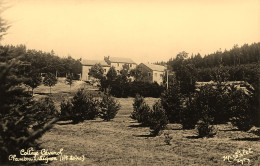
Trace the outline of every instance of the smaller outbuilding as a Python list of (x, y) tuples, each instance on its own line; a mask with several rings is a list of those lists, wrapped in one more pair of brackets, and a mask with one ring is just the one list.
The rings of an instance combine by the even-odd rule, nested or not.
[(164, 84), (163, 83), (163, 79), (166, 71), (166, 67), (161, 65), (150, 64), (146, 63), (142, 63), (137, 66), (137, 67), (141, 72), (143, 76), (142, 81), (150, 82), (151, 83), (156, 82), (160, 85)]

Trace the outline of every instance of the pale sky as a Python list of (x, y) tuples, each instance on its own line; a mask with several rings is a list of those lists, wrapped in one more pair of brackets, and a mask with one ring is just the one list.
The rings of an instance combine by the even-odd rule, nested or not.
[(199, 53), (203, 55), (215, 52), (221, 48), (229, 50), (236, 44), (240, 46), (246, 43), (260, 42), (260, 0), (219, 0), (215, 1), (203, 0), (134, 0), (9, 0), (5, 0), (5, 6), (11, 6), (1, 16), (8, 20), (12, 27), (8, 30), (8, 34), (3, 39), (2, 44), (14, 44), (12, 45), (24, 44), (30, 49), (42, 50), (49, 52), (53, 49), (58, 56), (63, 57), (69, 54), (74, 58), (94, 59), (101, 60), (105, 56), (127, 57), (131, 58), (138, 63), (143, 62), (167, 61), (181, 51), (187, 51), (189, 55)]

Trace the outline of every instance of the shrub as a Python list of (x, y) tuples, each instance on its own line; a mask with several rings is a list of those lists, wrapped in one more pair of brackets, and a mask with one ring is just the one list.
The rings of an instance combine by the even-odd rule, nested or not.
[(202, 120), (200, 120), (197, 125), (197, 130), (199, 138), (200, 137), (213, 137), (216, 133), (214, 129), (214, 126), (209, 124), (209, 122)]
[(205, 89), (201, 90), (198, 94), (198, 95), (195, 99), (196, 103), (195, 107), (197, 110), (199, 116), (198, 117), (199, 120), (197, 124), (197, 128), (198, 136), (201, 137), (213, 137), (216, 133), (214, 132), (214, 128), (212, 125), (212, 124), (214, 120), (214, 116), (212, 116), (215, 108), (211, 106), (214, 98), (212, 98), (212, 91), (211, 87), (205, 87)]
[[(228, 122), (230, 117), (230, 113), (228, 109), (227, 101), (229, 101), (228, 90), (227, 92), (227, 88), (228, 87), (216, 85), (218, 86), (208, 85), (204, 85), (206, 86), (201, 87), (199, 91), (195, 95), (193, 102), (194, 103), (193, 108), (199, 113), (197, 114), (205, 113), (212, 118), (213, 118), (213, 123), (216, 124), (224, 123)], [(200, 115), (198, 116), (202, 117), (205, 115)]]
[(152, 83), (147, 82), (135, 81), (134, 82), (130, 82), (129, 87), (130, 85), (129, 89), (130, 88), (128, 92), (130, 97), (131, 95), (133, 98), (136, 94), (140, 94), (141, 96), (148, 97), (160, 97), (161, 93), (163, 92), (164, 88), (157, 83), (156, 82)]
[(230, 113), (231, 111), (232, 116), (231, 121), (234, 126), (235, 126), (240, 130), (244, 131), (248, 131), (252, 126), (253, 128), (253, 123), (254, 117), (256, 113), (255, 112), (253, 103), (254, 97), (253, 99), (250, 95), (246, 95), (242, 90), (238, 90), (234, 87), (231, 87), (230, 91), (229, 108)]
[(171, 141), (173, 137), (171, 136), (170, 136), (169, 132), (165, 133), (164, 134), (165, 138), (164, 141), (166, 144), (167, 145), (171, 145)]
[(102, 78), (104, 73), (104, 69), (103, 69), (101, 64), (99, 63), (98, 63), (93, 66), (91, 68), (88, 74), (88, 75), (98, 79), (101, 79)]
[(150, 120), (151, 110), (149, 106), (144, 102), (143, 102), (138, 109), (138, 112), (136, 117), (138, 122), (142, 124), (144, 126), (149, 126), (150, 124)]
[(155, 135), (154, 136), (158, 135), (161, 130), (165, 129), (166, 125), (167, 127), (168, 121), (165, 111), (162, 106), (160, 102), (159, 101), (157, 102), (153, 105), (153, 109), (150, 113), (150, 117), (148, 118), (150, 119), (149, 126), (151, 130), (151, 135)]
[(214, 123), (217, 124), (225, 123), (229, 121), (230, 116), (231, 116), (229, 111), (228, 110), (228, 104), (227, 104), (230, 99), (229, 94), (227, 90), (228, 87), (226, 86), (217, 86), (215, 91), (215, 95), (214, 97), (215, 101), (214, 108), (215, 112), (212, 113), (212, 115), (214, 118)]
[(31, 120), (30, 124), (31, 122), (33, 126), (33, 129), (38, 129), (43, 127), (45, 123), (46, 123), (52, 119), (52, 118), (57, 117), (58, 117), (58, 112), (55, 107), (54, 101), (49, 97), (45, 97), (40, 99), (32, 105), (32, 107), (28, 110), (27, 108), (27, 113), (29, 114), (31, 114), (35, 117)]
[(114, 66), (112, 66), (108, 71), (106, 77), (107, 75), (107, 80), (111, 80), (112, 81), (116, 79), (117, 75), (117, 74), (116, 70)]
[(100, 80), (100, 88), (99, 86), (100, 91), (104, 92), (105, 91), (109, 88), (110, 82), (111, 80), (106, 79), (106, 77), (102, 77)]
[(240, 117), (232, 117), (231, 120), (232, 125), (237, 127), (239, 131), (240, 130), (243, 131), (247, 131), (251, 129), (253, 127), (252, 123), (252, 119), (251, 121), (250, 116), (245, 115), (241, 116), (240, 114)]
[(70, 120), (70, 114), (73, 108), (73, 106), (70, 100), (63, 100), (60, 105), (60, 120)]
[(133, 112), (132, 112), (130, 117), (135, 120), (137, 120), (138, 112), (139, 108), (144, 102), (144, 98), (138, 94), (135, 96), (135, 97), (133, 105)]
[(126, 76), (122, 75), (118, 75), (114, 81), (110, 80), (107, 81), (107, 85), (105, 85), (111, 88), (110, 94), (111, 92), (111, 96), (112, 95), (116, 97), (127, 97), (129, 96), (129, 92), (130, 86), (129, 88), (129, 83)]
[(135, 97), (136, 94), (139, 94), (145, 97), (159, 97), (163, 91), (165, 89), (157, 83), (141, 82), (140, 80), (139, 82), (135, 81), (133, 82), (129, 82), (126, 76), (122, 75), (119, 75), (112, 79), (110, 78), (106, 79), (106, 78), (101, 79), (101, 90), (104, 91), (108, 88), (112, 89), (111, 90), (111, 95), (115, 96), (116, 97)]
[(65, 119), (69, 119), (73, 121), (73, 123), (77, 123), (82, 122), (85, 120), (91, 120), (96, 118), (98, 114), (99, 106), (99, 101), (96, 99), (94, 99), (93, 95), (90, 94), (85, 92), (84, 88), (80, 89), (79, 89), (71, 101), (63, 102), (61, 104), (61, 115), (64, 116)]
[(115, 99), (110, 96), (106, 94), (106, 95), (103, 96), (101, 101), (99, 105), (100, 106), (100, 110), (99, 114), (100, 118), (104, 119), (105, 121), (109, 121), (115, 117), (118, 112), (119, 108), (120, 110), (120, 105)]
[(196, 98), (194, 97), (192, 97), (188, 99), (186, 103), (186, 107), (182, 109), (181, 114), (181, 122), (183, 129), (194, 129), (196, 124), (199, 119), (199, 114), (200, 110), (197, 110), (196, 102)]
[(173, 85), (168, 88), (170, 89), (165, 90), (163, 94), (161, 95), (160, 100), (161, 98), (161, 103), (163, 107), (166, 112), (166, 114), (170, 122), (175, 123), (179, 123), (181, 118), (180, 119), (180, 115), (182, 108), (182, 96), (180, 93), (180, 89), (177, 83), (174, 83)]
[(133, 111), (131, 115), (131, 118), (136, 120), (144, 126), (149, 126), (150, 122), (150, 115), (151, 111), (150, 107), (146, 104), (143, 97), (138, 94), (137, 94), (134, 100), (133, 107), (134, 110)]
[(201, 119), (207, 122), (213, 123), (214, 124), (225, 123), (231, 120), (232, 124), (240, 130), (246, 131), (250, 129), (256, 121), (255, 118), (257, 113), (255, 105), (256, 101), (254, 91), (249, 88), (246, 90), (241, 90), (234, 86), (231, 86), (218, 84), (214, 86), (212, 85), (206, 85), (200, 88), (200, 91), (195, 94), (192, 98), (191, 102), (187, 102), (187, 112), (183, 112), (182, 116), (183, 116), (182, 120), (183, 126), (189, 127), (189, 123), (193, 125), (197, 119)]

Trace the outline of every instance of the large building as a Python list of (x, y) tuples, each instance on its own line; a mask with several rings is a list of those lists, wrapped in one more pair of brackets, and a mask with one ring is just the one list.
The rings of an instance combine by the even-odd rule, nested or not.
[(129, 69), (129, 70), (134, 69), (135, 69), (137, 65), (133, 60), (129, 58), (113, 57), (107, 56), (109, 57), (104, 57), (104, 59), (112, 68), (112, 66), (115, 67), (116, 70), (118, 74), (119, 74), (121, 70), (122, 70), (124, 65), (128, 65)]
[(92, 78), (88, 75), (91, 68), (93, 66), (96, 64), (100, 63), (104, 70), (104, 75), (106, 75), (111, 66), (115, 67), (117, 74), (120, 74), (120, 72), (123, 68), (124, 65), (127, 65), (129, 68), (129, 72), (131, 69), (135, 69), (137, 65), (132, 59), (128, 58), (115, 57), (111, 57), (107, 56), (109, 57), (104, 57), (104, 60), (101, 61), (97, 60), (83, 60), (81, 61), (82, 65), (82, 75), (81, 80), (86, 81), (90, 81)]
[(159, 65), (143, 63), (142, 63), (137, 66), (140, 71), (141, 69), (141, 72), (143, 76), (142, 81), (152, 82), (156, 82), (160, 85), (164, 84), (163, 83), (163, 78), (165, 74), (166, 68), (166, 67)]
[(91, 78), (88, 74), (92, 66), (94, 66), (96, 64), (101, 64), (102, 68), (103, 66), (104, 71), (104, 75), (106, 75), (110, 67), (111, 66), (107, 64), (104, 60), (100, 61), (96, 60), (83, 60), (81, 61), (82, 65), (82, 75), (81, 80), (86, 81), (90, 81), (91, 79)]

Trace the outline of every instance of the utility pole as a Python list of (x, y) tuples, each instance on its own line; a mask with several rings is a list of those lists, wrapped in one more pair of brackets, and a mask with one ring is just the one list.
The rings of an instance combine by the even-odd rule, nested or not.
[(166, 74), (167, 80), (166, 82), (167, 86), (167, 90), (168, 88), (168, 70), (166, 68)]

